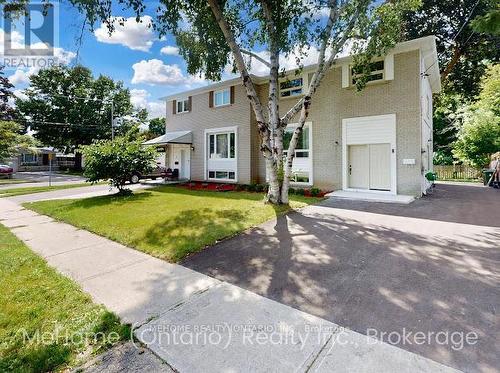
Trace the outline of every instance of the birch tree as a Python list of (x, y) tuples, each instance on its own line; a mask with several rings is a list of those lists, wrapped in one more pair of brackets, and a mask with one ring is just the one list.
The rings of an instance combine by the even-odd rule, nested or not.
[[(260, 150), (265, 160), (268, 183), (267, 201), (276, 204), (288, 204), (288, 191), (292, 174), (292, 166), (298, 141), (314, 101), (314, 96), (327, 73), (334, 65), (338, 54), (349, 49), (354, 56), (354, 67), (364, 75), (356, 81), (357, 88), (362, 90), (367, 81), (370, 62), (372, 58), (383, 54), (397, 42), (402, 34), (402, 20), (405, 13), (418, 7), (421, 0), (277, 0), (160, 0), (154, 26), (161, 36), (172, 33), (186, 62), (189, 74), (202, 74), (209, 80), (220, 80), (229, 65), (240, 76), (255, 117), (260, 140)], [(297, 72), (302, 71), (304, 58), (311, 53), (318, 55), (312, 78), (302, 94), (288, 111), (281, 113), (279, 103), (279, 80), (286, 73), (279, 63), (285, 59), (295, 59)], [(107, 23), (109, 31), (113, 33), (112, 10), (112, 0), (69, 0), (85, 14), (90, 26), (98, 19)], [(268, 86), (267, 99), (262, 103), (250, 70), (251, 61), (258, 61), (268, 69)], [(143, 0), (118, 0), (119, 6), (133, 10), (139, 19), (147, 9), (147, 2)], [(297, 124), (287, 149), (283, 149), (283, 136), (287, 125), (292, 121)]]

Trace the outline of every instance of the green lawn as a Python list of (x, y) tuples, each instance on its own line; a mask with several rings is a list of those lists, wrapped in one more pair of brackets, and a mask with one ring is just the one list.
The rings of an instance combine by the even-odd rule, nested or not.
[(25, 183), (31, 182), (33, 181), (23, 179), (19, 179), (11, 178), (13, 179), (5, 178), (0, 178), (0, 185), (20, 184)]
[(11, 188), (5, 189), (0, 189), (0, 197), (10, 197), (20, 195), (38, 193), (51, 191), (65, 189), (89, 186), (92, 185), (89, 183), (76, 183), (78, 184), (73, 184), (49, 186), (45, 185), (46, 186), (22, 187)]
[[(258, 193), (193, 191), (171, 186), (165, 186), (134, 193), (130, 196), (110, 196), (98, 197), (81, 200), (57, 200), (26, 203), (25, 207), (96, 233), (160, 258), (175, 262), (221, 239), (235, 234), (272, 218), (289, 210), (287, 206), (274, 207), (263, 203), (263, 195)], [(292, 196), (291, 208), (301, 207), (311, 203), (317, 203), (319, 199)]]
[(88, 352), (97, 352), (109, 347), (110, 343), (95, 335), (100, 332), (112, 337), (111, 332), (116, 332), (120, 339), (129, 338), (130, 330), (128, 326), (121, 325), (117, 317), (100, 306), (93, 304), (89, 296), (82, 292), (76, 284), (49, 267), (44, 260), (35, 254), (12, 234), (7, 228), (0, 224), (0, 372), (41, 372), (59, 370), (80, 363), (83, 355), (88, 356)]

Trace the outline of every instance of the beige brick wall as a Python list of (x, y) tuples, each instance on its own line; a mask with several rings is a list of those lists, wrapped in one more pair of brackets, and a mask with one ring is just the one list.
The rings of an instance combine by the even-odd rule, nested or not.
[(194, 180), (205, 180), (204, 163), (205, 155), (204, 130), (211, 128), (238, 126), (238, 183), (250, 183), (251, 179), (251, 160), (250, 137), (250, 106), (243, 86), (235, 86), (235, 104), (217, 108), (209, 108), (209, 93), (207, 92), (192, 96), (192, 108), (191, 112), (172, 115), (172, 101), (167, 101), (167, 131), (173, 131), (190, 130), (193, 134), (193, 141), (194, 151), (191, 151), (191, 178)]
[[(394, 80), (367, 86), (361, 93), (351, 88), (341, 88), (341, 68), (334, 68), (325, 78), (313, 99), (313, 103), (308, 120), (312, 122), (313, 159), (313, 173), (314, 185), (324, 189), (342, 189), (342, 119), (354, 117), (389, 114), (396, 113), (397, 143), (397, 193), (402, 194), (420, 195), (421, 169), (421, 150), (420, 91), (420, 60), (418, 50), (394, 55)], [(191, 175), (194, 180), (204, 180), (204, 129), (238, 125), (238, 170), (240, 183), (265, 182), (265, 164), (259, 148), (260, 144), (253, 114), (242, 86), (235, 86), (235, 104), (227, 107), (208, 108), (208, 92), (193, 96), (193, 105), (191, 113), (172, 115), (172, 102), (167, 102), (167, 127), (168, 131), (185, 130), (193, 130), (193, 144), (195, 148), (191, 155)], [(280, 100), (280, 110), (282, 114), (295, 103), (295, 98)], [(263, 104), (267, 102), (267, 83), (256, 87)], [(417, 165), (409, 166), (401, 164), (404, 158), (414, 158)]]
[[(314, 185), (324, 189), (342, 189), (342, 119), (354, 117), (388, 114), (396, 113), (397, 143), (397, 193), (401, 194), (420, 195), (420, 161), (421, 157), (420, 148), (420, 119), (419, 76), (420, 64), (418, 50), (394, 55), (394, 80), (367, 86), (361, 93), (349, 88), (341, 88), (341, 68), (335, 68), (325, 78), (314, 97), (308, 120), (312, 122), (313, 142), (313, 177)], [(253, 169), (257, 174), (252, 178), (262, 180), (266, 177), (262, 156)], [(282, 114), (297, 100), (293, 99), (281, 99), (280, 110)], [(410, 166), (402, 165), (402, 158), (416, 158), (416, 165)], [(261, 98), (266, 102), (267, 84), (260, 87)], [(253, 153), (257, 153), (256, 132), (253, 137)]]

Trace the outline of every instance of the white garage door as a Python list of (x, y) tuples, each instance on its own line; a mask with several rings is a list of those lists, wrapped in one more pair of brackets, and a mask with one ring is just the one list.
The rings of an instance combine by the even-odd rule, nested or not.
[(371, 190), (396, 192), (396, 162), (395, 145), (396, 141), (395, 124), (395, 114), (390, 115), (350, 118), (343, 120), (343, 160), (344, 179), (343, 183), (344, 189), (352, 189)]

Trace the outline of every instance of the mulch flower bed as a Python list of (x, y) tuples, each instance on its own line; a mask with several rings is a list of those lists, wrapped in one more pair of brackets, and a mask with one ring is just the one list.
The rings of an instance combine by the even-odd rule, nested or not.
[(179, 187), (181, 187), (192, 190), (198, 190), (219, 191), (223, 192), (228, 191), (232, 191), (236, 190), (237, 185), (233, 184), (227, 184), (208, 182), (189, 182), (187, 183), (179, 184)]
[[(191, 190), (196, 190), (217, 191), (221, 192), (238, 191), (247, 191), (244, 185), (236, 184), (229, 184), (213, 182), (203, 182), (195, 181), (179, 184), (177, 186)], [(325, 196), (329, 191), (320, 191), (319, 194), (313, 195), (309, 189), (304, 189), (304, 197), (317, 197), (321, 198)]]

